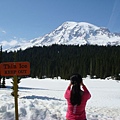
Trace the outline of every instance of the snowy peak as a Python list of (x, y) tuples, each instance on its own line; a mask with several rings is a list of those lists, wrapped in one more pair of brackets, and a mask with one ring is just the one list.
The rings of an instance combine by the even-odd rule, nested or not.
[(90, 34), (91, 32), (96, 30), (100, 28), (98, 27), (88, 23), (82, 22), (79, 23), (75, 22), (66, 22), (64, 23), (55, 30), (56, 31), (64, 31), (64, 33), (67, 33), (69, 35), (74, 35), (74, 36), (78, 34), (79, 37), (80, 35), (85, 33)]
[(100, 28), (96, 26), (89, 23), (83, 22), (67, 22), (63, 23), (60, 27), (62, 26), (63, 27), (73, 29), (74, 27), (74, 29), (78, 27), (78, 28), (82, 28), (87, 30), (88, 28), (90, 29), (93, 28), (91, 29), (96, 29)]
[(54, 44), (74, 45), (83, 45), (87, 44), (92, 45), (105, 45), (103, 46), (112, 45), (116, 45), (114, 46), (120, 45), (120, 33), (111, 33), (107, 28), (103, 27), (99, 27), (89, 23), (83, 22), (64, 22), (64, 23), (54, 30), (55, 31), (50, 32), (50, 33), (38, 38), (36, 38), (27, 42), (23, 44), (22, 43), (18, 45), (13, 48), (9, 49), (10, 50), (16, 50), (20, 49), (20, 48), (24, 50), (25, 49), (29, 47), (38, 46), (44, 46), (42, 45), (48, 46)]
[(75, 23), (77, 22), (66, 22), (61, 25), (63, 26), (58, 27), (60, 31), (61, 29), (61, 27), (65, 29), (64, 30), (68, 31), (66, 32), (70, 31), (69, 35), (70, 34), (79, 33), (79, 36), (83, 36), (81, 35), (85, 34), (83, 35), (87, 34), (85, 35), (91, 35), (95, 36), (99, 34), (99, 35), (102, 34), (100, 35), (106, 34), (106, 35), (110, 34), (110, 32), (107, 28), (103, 27), (98, 27), (89, 23), (83, 22)]
[(45, 35), (45, 40), (43, 36), (43, 39), (42, 44), (45, 45), (50, 45), (51, 43), (54, 44), (70, 44), (77, 45), (75, 44), (82, 45), (86, 44), (97, 45), (108, 45), (108, 43), (112, 45), (116, 45), (118, 44), (113, 44), (113, 42), (114, 42), (116, 38), (113, 37), (120, 37), (120, 36), (116, 36), (115, 34), (111, 33), (110, 32), (107, 28), (98, 27), (94, 25), (84, 22), (66, 22), (64, 23), (52, 32), (46, 36)]

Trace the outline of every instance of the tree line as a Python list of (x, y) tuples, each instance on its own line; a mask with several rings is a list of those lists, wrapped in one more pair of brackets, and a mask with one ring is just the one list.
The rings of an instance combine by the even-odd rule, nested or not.
[(31, 71), (30, 76), (34, 78), (36, 77), (41, 78), (44, 76), (52, 78), (55, 77), (60, 76), (60, 77), (68, 80), (72, 73), (79, 73), (83, 76), (81, 77), (85, 77), (90, 74), (91, 78), (105, 78), (110, 76), (115, 78), (116, 79), (120, 79), (120, 46), (107, 46), (87, 45), (81, 46), (75, 45), (77, 46), (69, 45), (53, 45), (51, 46), (36, 47), (25, 49), (27, 50), (19, 50), (16, 52), (8, 52), (6, 51), (2, 53), (2, 62), (13, 62), (15, 57), (16, 59), (16, 61), (26, 61), (30, 62), (31, 67)]

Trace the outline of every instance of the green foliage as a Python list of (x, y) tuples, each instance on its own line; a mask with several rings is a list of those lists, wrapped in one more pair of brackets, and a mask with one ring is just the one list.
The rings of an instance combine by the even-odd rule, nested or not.
[(9, 62), (14, 60), (13, 56), (15, 55), (16, 61), (26, 61), (30, 62), (31, 68), (31, 72), (30, 76), (33, 77), (43, 78), (41, 77), (44, 76), (44, 75), (48, 77), (55, 77), (60, 76), (65, 79), (69, 79), (72, 73), (80, 73), (83, 77), (87, 77), (85, 76), (90, 75), (92, 79), (95, 75), (98, 78), (105, 78), (110, 76), (114, 76), (115, 78), (120, 79), (120, 64), (120, 46), (91, 46), (87, 45), (83, 46), (76, 46), (68, 45), (70, 46), (62, 45), (53, 45), (51, 46), (35, 47), (24, 50), (25, 51), (20, 50), (15, 53), (11, 52), (8, 53), (6, 52), (3, 53), (3, 61)]

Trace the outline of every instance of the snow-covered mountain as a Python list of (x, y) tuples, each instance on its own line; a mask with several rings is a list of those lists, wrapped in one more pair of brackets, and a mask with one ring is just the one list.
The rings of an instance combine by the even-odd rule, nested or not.
[(26, 42), (22, 42), (20, 43), (16, 46), (8, 49), (8, 51), (11, 50), (16, 50), (20, 49), (20, 48), (24, 50), (24, 49), (35, 46), (44, 46), (42, 45), (48, 46), (53, 44), (57, 44), (74, 45), (83, 45), (87, 44), (92, 45), (101, 45), (105, 46), (110, 45), (114, 46), (113, 45), (117, 46), (120, 45), (120, 33), (112, 33), (106, 28), (102, 27), (98, 27), (89, 23), (83, 22), (66, 22), (64, 23), (56, 29), (48, 34), (45, 35), (41, 37), (37, 38), (34, 39)]

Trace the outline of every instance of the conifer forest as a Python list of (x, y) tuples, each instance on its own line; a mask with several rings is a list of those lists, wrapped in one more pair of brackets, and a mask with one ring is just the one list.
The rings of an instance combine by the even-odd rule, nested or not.
[(25, 49), (27, 50), (19, 50), (16, 52), (2, 52), (2, 62), (12, 62), (14, 61), (19, 62), (26, 61), (30, 62), (31, 70), (30, 76), (34, 78), (36, 77), (41, 78), (44, 76), (54, 78), (52, 77), (56, 77), (60, 76), (61, 78), (68, 79), (74, 73), (79, 73), (83, 76), (81, 77), (85, 77), (90, 74), (91, 78), (103, 78), (110, 77), (110, 76), (116, 79), (120, 80), (120, 46), (100, 46), (86, 45), (82, 46), (64, 45), (54, 45), (50, 46), (36, 47)]

